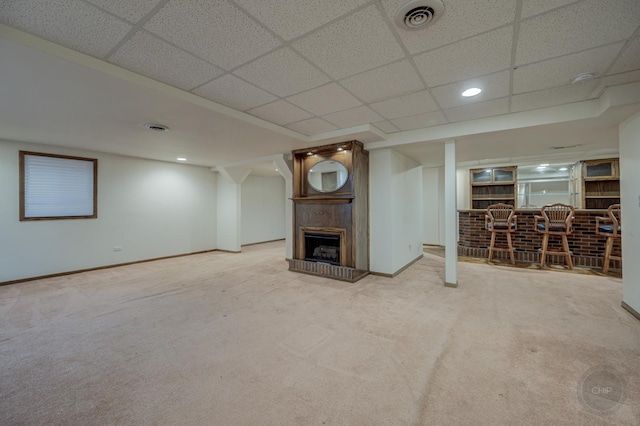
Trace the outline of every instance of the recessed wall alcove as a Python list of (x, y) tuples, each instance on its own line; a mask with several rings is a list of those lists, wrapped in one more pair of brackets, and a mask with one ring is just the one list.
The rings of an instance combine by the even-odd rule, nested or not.
[(293, 151), (293, 257), (290, 261), (290, 270), (353, 282), (369, 274), (369, 211), (368, 206), (369, 156), (362, 143), (355, 141), (346, 142)]

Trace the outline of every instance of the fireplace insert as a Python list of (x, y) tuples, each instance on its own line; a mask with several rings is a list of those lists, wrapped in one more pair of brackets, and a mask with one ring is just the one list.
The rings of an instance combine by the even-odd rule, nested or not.
[(340, 235), (315, 234), (305, 233), (304, 237), (305, 245), (305, 260), (326, 263), (340, 266)]

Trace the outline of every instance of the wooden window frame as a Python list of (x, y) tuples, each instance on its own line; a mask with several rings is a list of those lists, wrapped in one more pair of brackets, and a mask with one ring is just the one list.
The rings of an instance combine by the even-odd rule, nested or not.
[[(98, 178), (98, 160), (94, 158), (90, 158), (55, 154), (26, 151), (19, 151), (19, 199), (20, 221), (60, 220), (77, 219), (93, 219), (97, 218)], [(65, 216), (48, 216), (26, 217), (26, 213), (25, 202), (26, 198), (25, 177), (25, 156), (35, 156), (48, 157), (61, 159), (85, 161), (93, 163), (93, 214), (89, 215)]]

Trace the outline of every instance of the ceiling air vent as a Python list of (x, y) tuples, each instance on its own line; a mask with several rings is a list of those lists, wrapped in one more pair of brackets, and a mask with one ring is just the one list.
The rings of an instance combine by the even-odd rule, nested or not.
[(575, 144), (575, 145), (557, 146), (553, 146), (549, 149), (555, 150), (558, 150), (574, 148), (584, 145), (582, 144)]
[(441, 0), (413, 0), (401, 7), (397, 12), (395, 16), (395, 23), (401, 28), (407, 30), (416, 30), (424, 28), (430, 24), (434, 23), (444, 12), (444, 5)]
[(162, 132), (169, 130), (170, 129), (166, 126), (161, 124), (151, 123), (147, 123), (143, 126), (146, 128), (153, 131)]

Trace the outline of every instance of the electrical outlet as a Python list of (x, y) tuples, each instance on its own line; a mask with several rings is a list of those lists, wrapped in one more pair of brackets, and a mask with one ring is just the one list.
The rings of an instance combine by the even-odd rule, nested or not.
[(118, 245), (114, 246), (113, 247), (113, 251), (116, 252), (122, 251), (122, 246)]

